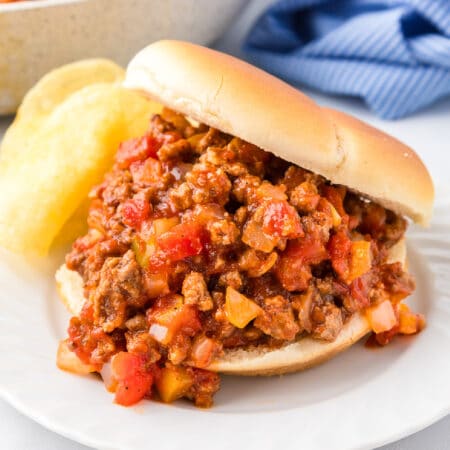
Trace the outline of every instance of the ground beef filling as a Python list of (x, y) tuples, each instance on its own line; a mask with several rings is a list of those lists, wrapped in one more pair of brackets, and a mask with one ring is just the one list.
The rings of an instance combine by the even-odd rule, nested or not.
[(388, 250), (404, 236), (406, 223), (403, 218), (362, 197), (239, 139), (203, 125), (193, 125), (182, 116), (167, 109), (152, 118), (148, 135), (121, 144), (112, 170), (91, 193), (92, 203), (88, 219), (89, 232), (76, 241), (66, 260), (67, 266), (81, 275), (84, 281), (86, 302), (80, 317), (71, 319), (68, 342), (81, 360), (100, 367), (116, 355), (116, 371), (151, 376), (138, 394), (128, 387), (124, 392), (134, 392), (137, 399), (156, 391), (167, 401), (183, 396), (193, 399), (198, 406), (209, 406), (219, 386), (217, 375), (204, 369), (226, 349), (259, 345), (279, 347), (301, 336), (332, 342), (353, 314), (387, 299), (398, 301), (412, 292), (413, 282), (399, 263), (386, 264)]

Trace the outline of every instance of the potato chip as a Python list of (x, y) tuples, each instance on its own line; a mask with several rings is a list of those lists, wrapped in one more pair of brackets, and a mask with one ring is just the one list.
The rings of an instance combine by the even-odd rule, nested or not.
[(6, 132), (0, 147), (0, 161), (7, 161), (14, 157), (15, 153), (24, 151), (35, 132), (54, 110), (58, 106), (74, 93), (87, 86), (97, 83), (117, 83), (122, 81), (124, 77), (124, 70), (113, 62), (105, 59), (88, 59), (65, 65), (50, 72), (41, 79), (26, 95), (20, 107), (13, 123)]
[(160, 106), (133, 92), (114, 84), (93, 84), (74, 93), (53, 110), (28, 140), (26, 151), (14, 151), (14, 157), (7, 162), (0, 164), (0, 245), (17, 252), (43, 255), (47, 253), (52, 242), (65, 223), (74, 213), (86, 197), (92, 186), (100, 181), (104, 173), (110, 168), (119, 143), (124, 140), (145, 133), (151, 114), (160, 111)]
[(77, 238), (84, 235), (88, 231), (87, 220), (88, 213), (91, 202), (91, 199), (85, 198), (68, 220), (64, 224), (51, 244), (51, 249), (58, 249), (66, 246), (72, 243)]

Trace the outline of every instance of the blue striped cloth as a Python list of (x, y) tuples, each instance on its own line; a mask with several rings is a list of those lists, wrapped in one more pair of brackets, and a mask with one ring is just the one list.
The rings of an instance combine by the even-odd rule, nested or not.
[(450, 94), (450, 0), (282, 0), (277, 2), (262, 15), (252, 28), (244, 43), (244, 52), (252, 62), (294, 84), (304, 84), (328, 93), (362, 97), (373, 111), (383, 118), (396, 119), (409, 115), (442, 97)]

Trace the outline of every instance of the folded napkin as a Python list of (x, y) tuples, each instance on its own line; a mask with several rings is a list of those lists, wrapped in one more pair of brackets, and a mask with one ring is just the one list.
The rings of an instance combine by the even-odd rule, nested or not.
[(450, 94), (450, 0), (282, 0), (277, 2), (263, 14), (252, 28), (244, 43), (244, 52), (253, 63), (295, 84), (303, 84), (330, 93), (361, 97), (382, 118), (395, 119), (409, 115), (442, 97)]

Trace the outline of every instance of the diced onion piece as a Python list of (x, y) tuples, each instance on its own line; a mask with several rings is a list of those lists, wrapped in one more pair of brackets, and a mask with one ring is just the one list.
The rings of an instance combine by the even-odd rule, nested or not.
[(180, 332), (188, 336), (193, 336), (202, 327), (198, 315), (198, 311), (196, 307), (184, 303), (183, 297), (179, 295), (169, 295), (159, 298), (155, 304), (147, 311), (147, 319), (150, 324), (149, 332), (151, 336), (159, 342), (165, 345), (169, 344), (174, 338)]
[(132, 177), (134, 183), (147, 184), (153, 184), (158, 182), (162, 175), (163, 171), (162, 167), (160, 162), (154, 158), (150, 157), (143, 162), (136, 162), (131, 164), (130, 170)]
[(234, 289), (228, 285), (226, 292), (225, 313), (227, 318), (230, 323), (238, 328), (243, 328), (252, 320), (261, 314), (262, 310), (256, 303)]
[(143, 280), (144, 282), (145, 292), (149, 298), (155, 298), (161, 295), (168, 294), (170, 292), (168, 284), (168, 276), (167, 272), (160, 272), (158, 273), (145, 273)]
[(334, 206), (329, 202), (328, 202), (330, 206), (332, 220), (333, 228), (337, 228), (341, 225), (342, 219), (342, 218)]
[(287, 196), (285, 192), (287, 188), (283, 185), (273, 185), (271, 182), (263, 181), (261, 185), (256, 189), (256, 195), (259, 200), (267, 200), (271, 202), (274, 201), (283, 201), (287, 200)]
[(264, 233), (262, 226), (255, 221), (251, 219), (245, 226), (243, 231), (242, 240), (244, 243), (256, 250), (259, 250), (268, 253), (272, 252), (276, 242), (273, 238)]
[(255, 250), (249, 248), (242, 256), (239, 262), (241, 270), (246, 270), (249, 277), (260, 277), (271, 269), (275, 264), (278, 258), (278, 254), (275, 252), (270, 253), (265, 260), (258, 259), (255, 254)]
[(378, 334), (383, 332), (388, 331), (398, 324), (398, 322), (393, 306), (389, 300), (386, 300), (376, 305), (368, 308), (367, 307), (366, 314), (367, 318), (373, 331)]
[(135, 255), (137, 263), (144, 269), (148, 267), (150, 257), (155, 253), (155, 245), (151, 243), (147, 243), (137, 235), (132, 238), (131, 243), (131, 247)]
[(198, 204), (193, 208), (192, 213), (195, 222), (203, 226), (207, 225), (209, 223), (215, 222), (221, 220), (225, 218), (225, 214), (223, 208), (217, 204), (212, 203), (208, 204)]
[(167, 326), (165, 326), (155, 323), (154, 323), (150, 326), (149, 331), (149, 333), (154, 339), (162, 344), (168, 344), (170, 340), (169, 330)]
[(168, 367), (161, 370), (158, 376), (155, 384), (162, 401), (166, 403), (170, 403), (184, 396), (193, 384), (193, 379), (186, 369), (179, 367)]
[(163, 234), (173, 228), (174, 226), (179, 224), (179, 220), (178, 217), (172, 217), (170, 218), (165, 218), (155, 219), (152, 224), (153, 232), (155, 237), (157, 237)]
[(100, 374), (107, 390), (110, 392), (115, 392), (117, 385), (117, 380), (114, 379), (112, 372), (112, 366), (111, 362), (106, 362), (108, 363), (104, 363), (102, 369), (100, 370)]
[(363, 275), (368, 272), (371, 268), (372, 263), (371, 259), (371, 243), (368, 241), (361, 240), (363, 241), (358, 241), (352, 242), (351, 251), (351, 256), (349, 276), (348, 277), (347, 282), (350, 283), (355, 279)]
[(195, 340), (191, 350), (191, 359), (194, 366), (200, 368), (205, 368), (210, 365), (215, 355), (220, 351), (221, 347), (217, 342), (212, 339), (205, 336), (202, 336)]
[(57, 365), (60, 369), (74, 373), (83, 375), (94, 372), (98, 369), (95, 366), (86, 364), (81, 361), (74, 352), (69, 349), (67, 342), (64, 340), (60, 341), (57, 352)]
[(201, 140), (203, 139), (206, 134), (207, 133), (199, 133), (192, 136), (191, 136), (187, 139), (192, 148), (194, 148), (194, 149), (199, 145)]
[(301, 331), (311, 332), (313, 325), (311, 315), (314, 293), (313, 288), (310, 287), (306, 292), (300, 295), (294, 297), (295, 304), (298, 311), (298, 322), (300, 326)]

